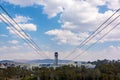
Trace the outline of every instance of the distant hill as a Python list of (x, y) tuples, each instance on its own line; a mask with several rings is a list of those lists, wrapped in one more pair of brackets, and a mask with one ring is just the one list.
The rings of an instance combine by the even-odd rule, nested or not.
[[(32, 60), (28, 62), (30, 63), (52, 63), (50, 64), (54, 63), (54, 59), (45, 59), (41, 60)], [(66, 63), (70, 61), (71, 60), (59, 60), (58, 63)]]
[(4, 60), (0, 61), (0, 63), (16, 63), (14, 61), (10, 60)]
[[(54, 59), (44, 59), (40, 60), (38, 59), (36, 60), (4, 60), (0, 61), (0, 63), (7, 63), (14, 64), (12, 63), (19, 64), (35, 64), (46, 63), (53, 64), (54, 63)], [(70, 62), (70, 60), (58, 60), (58, 63), (66, 63)], [(83, 61), (79, 61), (77, 62), (84, 63), (84, 61)]]
[[(0, 63), (25, 63), (29, 64), (38, 63), (48, 63), (53, 64), (54, 63), (54, 59), (44, 59), (42, 60), (4, 60), (0, 61)], [(67, 63), (71, 60), (59, 60), (58, 63)]]

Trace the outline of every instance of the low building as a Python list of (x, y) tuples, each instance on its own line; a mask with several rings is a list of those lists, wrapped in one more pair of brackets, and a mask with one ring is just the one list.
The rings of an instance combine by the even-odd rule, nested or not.
[(8, 67), (4, 65), (5, 64), (0, 64), (0, 69), (6, 69)]
[(91, 64), (86, 62), (82, 63), (84, 62), (76, 62), (72, 61), (67, 64), (67, 65), (80, 67), (83, 66), (85, 66), (87, 68), (95, 68), (96, 65)]

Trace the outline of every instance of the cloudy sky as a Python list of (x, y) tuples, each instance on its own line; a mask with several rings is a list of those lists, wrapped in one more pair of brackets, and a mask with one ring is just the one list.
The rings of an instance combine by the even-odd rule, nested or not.
[[(41, 48), (41, 52), (38, 54), (30, 47), (19, 37), (17, 36), (15, 32), (12, 31), (11, 27), (7, 25), (3, 22), (0, 19), (0, 60), (7, 59), (13, 60), (14, 59), (46, 59), (48, 54), (49, 58), (54, 58), (54, 52), (58, 51), (59, 53), (59, 58), (62, 59), (79, 60), (83, 61), (83, 60), (87, 61), (89, 60), (91, 61), (99, 59), (113, 59), (117, 60), (120, 59), (120, 25), (119, 25), (106, 36), (95, 45), (85, 52), (83, 51), (88, 47), (98, 40), (107, 32), (120, 22), (120, 18), (118, 17), (113, 23), (108, 26), (101, 32), (95, 37), (81, 48), (77, 48), (83, 40), (84, 40), (91, 34), (108, 18), (119, 8), (120, 8), (120, 0), (1, 0), (0, 4), (1, 4), (12, 17), (23, 29), (36, 43)], [(106, 25), (116, 17), (120, 15), (120, 11), (114, 15), (103, 27)], [(9, 18), (0, 7), (0, 14), (4, 15), (8, 20)], [(70, 54), (71, 55), (66, 58), (65, 57)], [(13, 25), (17, 28), (17, 27), (14, 23)], [(2, 20), (3, 18), (0, 15), (0, 17)], [(22, 33), (21, 29), (19, 31)]]

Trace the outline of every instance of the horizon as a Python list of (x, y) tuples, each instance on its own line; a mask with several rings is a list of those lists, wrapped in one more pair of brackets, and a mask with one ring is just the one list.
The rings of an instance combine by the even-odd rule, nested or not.
[[(22, 59), (10, 59), (6, 60), (0, 60), (1, 61), (13, 61), (17, 62), (22, 61), (22, 62), (27, 61), (32, 61), (45, 60), (53, 60), (54, 62), (54, 59), (30, 59), (32, 60), (28, 59), (30, 60)], [(106, 59), (100, 59), (91, 61), (90, 62), (99, 61), (100, 60), (100, 61), (104, 60), (113, 61), (119, 61), (120, 59), (116, 60), (112, 59), (114, 60)], [(88, 62), (90, 61), (85, 60), (87, 61), (74, 60), (75, 63), (75, 61), (82, 62)], [(58, 59), (58, 61), (67, 61), (71, 62), (71, 60), (64, 60)]]

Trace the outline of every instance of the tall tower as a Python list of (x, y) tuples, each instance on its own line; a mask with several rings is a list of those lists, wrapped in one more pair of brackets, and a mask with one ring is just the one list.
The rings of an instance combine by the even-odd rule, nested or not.
[(56, 52), (54, 53), (55, 59), (55, 64), (54, 62), (55, 66), (58, 66), (58, 52)]

